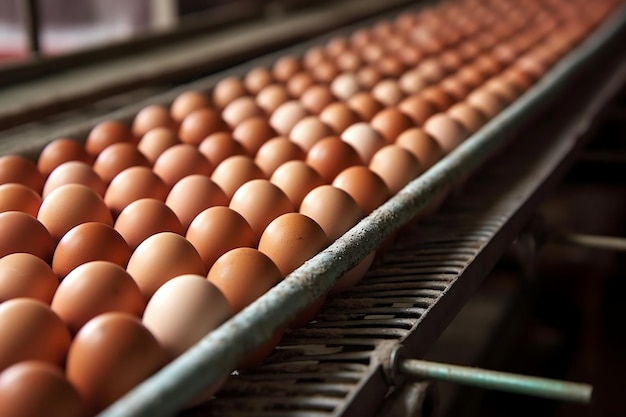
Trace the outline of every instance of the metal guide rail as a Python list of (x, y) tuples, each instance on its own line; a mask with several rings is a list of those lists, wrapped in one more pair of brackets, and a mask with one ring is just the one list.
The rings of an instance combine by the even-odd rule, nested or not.
[[(624, 82), (625, 73), (620, 54), (615, 54), (626, 20), (623, 6), (580, 46), (554, 67), (537, 85), (424, 175), (417, 179), (313, 259), (309, 260), (282, 282), (104, 412), (100, 416), (169, 416), (231, 369), (248, 351), (264, 343), (280, 326), (323, 294), (343, 272), (351, 268), (429, 203), (430, 199), (454, 184), (511, 141), (513, 133), (523, 133), (514, 149), (508, 149), (493, 166), (475, 179), (467, 190), (449, 202), (443, 211), (417, 227), (373, 268), (366, 279), (344, 296), (329, 301), (316, 322), (285, 337), (281, 345), (263, 366), (231, 378), (213, 402), (189, 415), (278, 416), (373, 415), (395, 377), (391, 352), (402, 344), (412, 358), (423, 355), (516, 236), (539, 203), (561, 177), (582, 144), (581, 137), (604, 104)], [(564, 98), (564, 92), (575, 84), (574, 94)], [(516, 132), (525, 123), (536, 129)], [(558, 107), (547, 108), (559, 98)], [(545, 109), (541, 120), (536, 116)]]

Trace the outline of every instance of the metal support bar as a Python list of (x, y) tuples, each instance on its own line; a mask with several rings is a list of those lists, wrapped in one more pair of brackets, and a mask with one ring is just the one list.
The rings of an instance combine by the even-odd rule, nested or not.
[(607, 250), (621, 252), (626, 252), (626, 238), (622, 238), (606, 236), (593, 235), (567, 232), (556, 232), (553, 237), (552, 240), (557, 243), (583, 247), (593, 249)]
[(38, 56), (40, 52), (39, 25), (40, 25), (39, 13), (37, 0), (21, 0), (21, 6), (22, 20), (25, 34), (27, 39), (29, 52), (30, 56)]
[(406, 359), (398, 362), (398, 369), (401, 373), (415, 377), (450, 382), (482, 388), (510, 392), (538, 397), (582, 403), (590, 403), (592, 396), (593, 387), (587, 384), (569, 382), (551, 379), (527, 376), (517, 374), (494, 371), (477, 368), (445, 364), (412, 359)]

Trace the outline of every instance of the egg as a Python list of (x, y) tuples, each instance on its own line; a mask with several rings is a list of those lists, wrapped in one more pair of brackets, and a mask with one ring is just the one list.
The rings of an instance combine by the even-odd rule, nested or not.
[(99, 196), (103, 197), (106, 191), (107, 185), (104, 181), (95, 171), (92, 166), (84, 162), (76, 161), (69, 161), (60, 165), (51, 172), (44, 184), (42, 195), (44, 199), (54, 190), (64, 185), (73, 184), (80, 184), (86, 186), (96, 192)]
[(274, 78), (270, 71), (266, 68), (260, 67), (256, 67), (249, 71), (244, 78), (243, 82), (245, 87), (249, 93), (255, 95), (259, 92), (266, 86), (274, 82)]
[(192, 112), (198, 109), (210, 107), (210, 100), (208, 96), (202, 92), (189, 90), (191, 91), (186, 91), (178, 95), (172, 103), (170, 107), (170, 112), (172, 119), (179, 123)]
[(67, 378), (76, 389), (87, 405), (90, 413), (97, 413), (109, 406), (141, 382), (149, 377), (167, 363), (168, 355), (138, 318), (128, 314), (117, 312), (110, 312), (98, 316), (88, 322), (79, 332), (73, 341), (68, 354), (66, 370)]
[(63, 322), (51, 309), (48, 305), (38, 300), (27, 298), (16, 298), (4, 302), (0, 304), (0, 349), (0, 372), (12, 365), (27, 360), (37, 360), (60, 366), (64, 364), (71, 340), (70, 333), (67, 327)]
[(327, 60), (323, 60), (314, 67), (309, 70), (312, 74), (315, 80), (321, 83), (330, 83), (339, 73), (339, 69), (333, 61)]
[(221, 162), (216, 168), (211, 176), (212, 181), (216, 183), (225, 193), (229, 200), (239, 187), (246, 182), (255, 179), (265, 179), (266, 177), (263, 171), (255, 164), (253, 159), (247, 156), (241, 155), (236, 155), (228, 158)]
[(221, 115), (223, 120), (227, 123), (230, 128), (234, 128), (245, 120), (254, 117), (263, 116), (264, 112), (256, 103), (255, 99), (250, 96), (243, 96), (234, 100), (224, 108)]
[(226, 124), (217, 111), (211, 108), (201, 108), (192, 112), (183, 119), (178, 130), (178, 135), (182, 143), (198, 146), (207, 136), (213, 133), (227, 130)]
[(159, 127), (165, 127), (171, 129), (176, 129), (176, 123), (171, 117), (168, 109), (159, 105), (151, 105), (144, 108), (138, 112), (133, 121), (132, 128), (132, 132), (135, 137), (139, 138), (152, 129)]
[(83, 144), (71, 139), (65, 139), (57, 139), (46, 145), (39, 155), (37, 162), (38, 170), (45, 176), (62, 163), (75, 160), (89, 163), (93, 163), (93, 157), (88, 154)]
[(235, 77), (226, 77), (218, 82), (215, 86), (212, 92), (212, 100), (215, 106), (219, 109), (223, 109), (230, 103), (237, 98), (244, 96), (247, 94), (246, 88), (241, 80)]
[[(394, 50), (392, 54), (388, 54), (382, 57), (378, 62), (378, 68), (383, 76), (387, 76), (395, 78), (399, 77), (406, 69), (406, 66), (402, 59), (401, 59), (395, 54)], [(392, 49), (398, 48), (402, 48), (401, 42), (398, 38), (397, 46), (391, 46)], [(388, 45), (392, 45), (390, 42)]]
[(395, 107), (389, 107), (380, 111), (372, 118), (371, 123), (372, 127), (382, 134), (383, 136), (388, 142), (393, 143), (399, 134), (405, 130), (411, 128), (414, 124), (411, 119)]
[(373, 157), (368, 168), (381, 177), (387, 186), (392, 195), (396, 194), (399, 191), (411, 181), (423, 172), (423, 168), (413, 154), (401, 147), (396, 145), (387, 145), (379, 150)]
[(203, 276), (199, 275), (185, 274), (171, 279), (162, 285), (154, 294), (146, 306), (142, 322), (152, 333), (171, 358), (176, 358), (197, 342), (232, 316), (233, 312), (227, 300), (220, 290)]
[(261, 146), (267, 141), (277, 135), (277, 132), (271, 127), (269, 122), (265, 116), (261, 117), (253, 117), (241, 122), (234, 129), (232, 135), (233, 139), (239, 142), (243, 147), (247, 155), (254, 157)]
[(444, 89), (439, 86), (431, 86), (424, 89), (419, 93), (421, 97), (430, 103), (435, 107), (436, 111), (444, 111), (450, 107), (455, 101), (453, 97), (446, 93)]
[(467, 98), (466, 101), (469, 105), (477, 109), (489, 119), (494, 117), (506, 107), (506, 101), (495, 94), (490, 92), (483, 88), (479, 88), (470, 93)]
[(383, 75), (378, 69), (371, 65), (363, 65), (356, 73), (357, 79), (362, 87), (367, 90), (371, 89), (374, 85), (383, 79)]
[(470, 134), (475, 132), (486, 123), (487, 119), (484, 114), (474, 107), (465, 102), (460, 102), (451, 107), (446, 113), (453, 119), (460, 123), (465, 130)]
[(285, 137), (277, 137), (268, 141), (260, 147), (255, 157), (255, 162), (263, 171), (267, 177), (271, 176), (276, 168), (277, 168), (285, 162), (292, 160), (304, 160), (306, 154), (302, 148), (292, 141)]
[(404, 97), (404, 93), (397, 82), (392, 79), (383, 79), (376, 84), (372, 89), (371, 92), (374, 98), (385, 106), (394, 106), (398, 104)]
[(387, 186), (380, 176), (375, 173), (365, 166), (352, 166), (341, 171), (335, 178), (332, 183), (333, 186), (347, 192), (354, 200), (365, 215), (370, 213), (381, 205), (392, 196)]
[(56, 243), (51, 236), (45, 226), (34, 217), (26, 213), (18, 211), (8, 211), (0, 213), (0, 230), (2, 230), (2, 234), (0, 234), (0, 257), (15, 253), (23, 252), (32, 254), (46, 261), (50, 261)]
[(299, 101), (293, 100), (282, 103), (272, 114), (269, 121), (271, 127), (279, 134), (287, 136), (296, 123), (308, 115), (308, 113)]
[(86, 186), (77, 184), (68, 184), (55, 189), (44, 199), (39, 210), (37, 218), (46, 228), (55, 242), (59, 241), (63, 235), (73, 227), (79, 224), (92, 221), (99, 222), (109, 225), (113, 225), (113, 220), (111, 212), (101, 197), (95, 192)]
[(149, 168), (140, 166), (136, 166), (126, 169), (115, 176), (109, 185), (104, 196), (104, 201), (111, 210), (115, 219), (125, 207), (132, 202), (142, 198), (153, 198), (164, 201), (169, 191), (169, 187), (164, 183), (162, 179)]
[(272, 114), (280, 105), (292, 99), (284, 86), (280, 84), (269, 84), (256, 94), (256, 103), (268, 114)]
[(363, 162), (354, 148), (346, 142), (335, 136), (330, 136), (315, 143), (309, 151), (305, 160), (306, 163), (317, 171), (325, 182), (330, 183), (340, 171), (350, 166), (363, 164)]
[(456, 78), (463, 83), (470, 89), (476, 88), (482, 84), (485, 79), (484, 75), (473, 66), (471, 65), (466, 65), (459, 70), (456, 75)]
[(333, 80), (330, 86), (333, 95), (341, 100), (346, 100), (361, 90), (361, 87), (356, 77), (353, 73), (346, 72), (339, 75)]
[(326, 46), (325, 50), (328, 56), (333, 57), (337, 57), (347, 50), (348, 50), (349, 44), (346, 38), (342, 37), (334, 37), (329, 40)]
[(292, 160), (284, 163), (275, 170), (270, 179), (271, 182), (279, 187), (287, 196), (295, 208), (299, 207), (302, 200), (310, 190), (325, 183), (319, 173), (309, 165), (303, 161), (297, 160)]
[(272, 74), (277, 81), (285, 82), (292, 76), (302, 69), (301, 64), (298, 58), (294, 56), (290, 55), (285, 55), (278, 59), (274, 64), (272, 68)]
[(173, 232), (182, 235), (183, 231), (181, 223), (175, 213), (162, 201), (150, 198), (142, 198), (131, 203), (123, 209), (115, 221), (114, 228), (121, 234), (128, 244), (132, 251), (144, 240), (150, 236), (160, 232)]
[(115, 143), (125, 142), (132, 143), (135, 141), (133, 134), (128, 126), (122, 122), (111, 120), (107, 120), (98, 124), (89, 132), (84, 145), (88, 154), (94, 157), (107, 147)]
[(0, 303), (11, 299), (24, 297), (31, 298), (50, 304), (53, 296), (58, 286), (59, 282), (57, 277), (47, 263), (35, 255), (28, 253), (13, 253), (0, 258)]
[(436, 113), (436, 110), (433, 104), (420, 95), (416, 94), (408, 97), (398, 104), (398, 109), (407, 116), (418, 126), (422, 126), (426, 120)]
[(146, 238), (135, 250), (129, 260), (126, 270), (137, 284), (146, 302), (148, 302), (152, 296), (164, 283), (177, 276), (187, 274), (205, 275), (207, 270), (200, 255), (193, 245), (185, 238), (175, 233), (167, 232), (161, 232)]
[(356, 123), (347, 128), (341, 135), (341, 139), (350, 145), (357, 153), (363, 163), (367, 164), (376, 151), (387, 144), (385, 138), (368, 123), (360, 122), (361, 123)]
[(438, 113), (428, 119), (423, 126), (424, 131), (436, 140), (444, 151), (445, 153), (449, 153), (462, 143), (464, 141), (468, 134), (462, 126), (462, 125), (449, 116), (443, 113)]
[(151, 167), (152, 165), (144, 155), (138, 150), (134, 144), (126, 143), (117, 143), (109, 146), (100, 153), (93, 164), (93, 169), (103, 181), (107, 184), (119, 173), (128, 168), (135, 166)]
[(241, 214), (251, 227), (256, 236), (257, 242), (266, 226), (275, 218), (285, 213), (294, 211), (293, 205), (287, 196), (280, 188), (269, 181), (264, 179), (255, 179), (247, 182), (240, 186), (233, 195), (229, 204), (229, 208)]
[(296, 123), (289, 133), (290, 140), (301, 148), (306, 152), (308, 152), (314, 144), (323, 138), (330, 136), (334, 133), (329, 126), (323, 122), (316, 116), (307, 116)]
[(447, 72), (439, 60), (435, 58), (426, 58), (419, 63), (416, 69), (421, 76), (430, 84), (438, 82), (446, 76)]
[(167, 196), (165, 203), (176, 215), (181, 223), (183, 230), (186, 232), (192, 220), (202, 211), (207, 208), (215, 206), (228, 206), (229, 199), (221, 188), (208, 177), (203, 175), (196, 174), (185, 177), (178, 181), (171, 190)]
[(87, 222), (78, 225), (69, 230), (61, 239), (57, 245), (52, 260), (52, 269), (58, 277), (63, 278), (78, 266), (84, 263), (97, 260), (108, 261), (125, 268), (131, 254), (129, 246), (121, 235), (111, 226), (97, 222)]
[(304, 54), (302, 59), (303, 67), (308, 69), (312, 67), (323, 60), (327, 58), (327, 55), (324, 47), (320, 46), (314, 46), (306, 50)]
[(19, 155), (5, 155), (0, 157), (0, 184), (15, 183), (22, 184), (32, 189), (37, 193), (41, 193), (45, 178), (39, 171), (35, 163)]
[(361, 92), (352, 96), (346, 103), (363, 121), (370, 121), (375, 114), (379, 112), (383, 108), (382, 104), (375, 99), (371, 93), (367, 92)]
[(0, 212), (13, 211), (20, 211), (31, 215), (32, 216), (36, 216), (42, 201), (41, 196), (36, 192), (30, 188), (22, 184), (14, 183), (9, 183), (0, 185)]
[(411, 70), (406, 72), (400, 77), (398, 81), (398, 85), (404, 93), (409, 95), (418, 93), (428, 85), (428, 83), (425, 78), (421, 75), (419, 71), (415, 70)]
[(302, 105), (309, 113), (317, 115), (329, 104), (335, 101), (336, 99), (329, 86), (317, 84), (309, 87), (300, 95), (299, 100)]
[(258, 240), (252, 228), (242, 215), (228, 207), (218, 206), (207, 208), (197, 215), (191, 223), (188, 229), (185, 237), (195, 248), (203, 261), (207, 271), (221, 255), (230, 250), (239, 247), (255, 247)]
[(226, 132), (218, 132), (210, 135), (202, 141), (198, 147), (199, 152), (207, 158), (211, 164), (211, 165), (215, 167), (228, 157), (236, 155), (242, 155), (246, 154), (246, 150), (241, 144), (241, 143), (233, 139), (231, 134)]
[(287, 91), (292, 97), (297, 98), (301, 96), (309, 87), (315, 84), (316, 80), (309, 72), (303, 71), (304, 72), (299, 72), (291, 76), (287, 81), (285, 86)]
[(411, 128), (400, 134), (396, 140), (395, 144), (411, 152), (416, 158), (425, 171), (431, 167), (445, 155), (439, 143), (426, 133), (420, 128)]
[(67, 380), (62, 369), (54, 365), (39, 361), (23, 361), (8, 368), (0, 374), (0, 415), (16, 417), (42, 416), (59, 417), (85, 417), (87, 413), (85, 405), (76, 390)]
[(214, 167), (204, 155), (195, 146), (187, 144), (181, 144), (175, 145), (169, 148), (161, 154), (154, 164), (153, 169), (154, 173), (160, 177), (169, 189), (181, 179), (189, 175), (198, 174), (210, 176)]
[(520, 90), (511, 83), (506, 81), (503, 77), (499, 76), (490, 79), (484, 84), (483, 88), (491, 93), (495, 94), (505, 100), (507, 104), (513, 102), (520, 94)]
[(343, 102), (335, 102), (326, 106), (319, 115), (320, 120), (331, 128), (337, 134), (341, 134), (346, 128), (355, 123), (361, 121), (359, 116)]
[(359, 55), (356, 51), (347, 50), (343, 52), (343, 53), (336, 57), (336, 64), (338, 68), (342, 71), (353, 72), (359, 69), (363, 64), (363, 62)]
[(137, 148), (148, 160), (152, 165), (164, 151), (171, 147), (181, 143), (175, 132), (167, 128), (159, 127), (149, 131), (142, 137), (137, 146)]

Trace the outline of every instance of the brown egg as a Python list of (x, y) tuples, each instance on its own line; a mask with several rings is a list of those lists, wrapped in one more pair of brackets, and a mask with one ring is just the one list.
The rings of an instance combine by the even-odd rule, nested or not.
[(378, 62), (378, 68), (383, 76), (397, 78), (405, 71), (406, 67), (403, 61), (393, 54), (389, 54), (382, 57)]
[(419, 93), (405, 98), (398, 106), (398, 110), (405, 114), (418, 126), (423, 125), (427, 119), (437, 112), (436, 111), (432, 103), (424, 98)]
[(516, 87), (520, 92), (524, 92), (530, 88), (534, 84), (534, 80), (530, 76), (524, 72), (514, 67), (510, 67), (501, 73), (502, 78)]
[(32, 254), (47, 262), (51, 259), (56, 242), (53, 240), (45, 226), (39, 222), (36, 218), (26, 213), (18, 211), (9, 211), (0, 213), (0, 230), (2, 230), (2, 234), (0, 234), (0, 257), (15, 253), (23, 252)]
[(339, 75), (340, 70), (333, 61), (328, 60), (324, 60), (319, 63), (314, 67), (309, 70), (312, 74), (313, 77), (317, 82), (329, 84), (337, 75)]
[(259, 250), (269, 257), (279, 269), (282, 276), (286, 276), (326, 247), (329, 242), (324, 231), (319, 224), (309, 217), (299, 213), (286, 213), (273, 220), (264, 230), (259, 243)]
[(415, 70), (411, 70), (405, 72), (398, 81), (398, 85), (402, 91), (406, 94), (414, 94), (419, 92), (427, 86), (428, 84), (425, 78), (421, 75), (419, 71)]
[(302, 61), (303, 63), (303, 67), (308, 69), (327, 58), (326, 52), (324, 47), (320, 46), (313, 46), (307, 50), (304, 54)]
[(363, 62), (359, 54), (355, 51), (347, 50), (343, 52), (343, 53), (336, 57), (336, 64), (339, 70), (343, 71), (354, 72), (358, 70), (363, 64)]
[(217, 259), (229, 250), (239, 247), (255, 247), (258, 239), (250, 225), (239, 213), (227, 207), (221, 206), (215, 206), (204, 210), (195, 217), (188, 229), (186, 235), (186, 239), (195, 247), (204, 263), (205, 269), (208, 271)]
[(483, 54), (477, 58), (474, 62), (474, 67), (478, 70), (486, 77), (491, 77), (496, 75), (502, 71), (502, 67), (498, 60), (492, 56), (488, 54)]
[(316, 187), (324, 184), (325, 182), (317, 171), (303, 161), (297, 160), (293, 160), (284, 163), (275, 170), (270, 179), (271, 182), (279, 187), (287, 196), (295, 208), (299, 207), (302, 200), (309, 191)]
[(171, 187), (181, 179), (192, 174), (210, 175), (213, 171), (213, 167), (206, 157), (193, 145), (185, 144), (181, 144), (170, 147), (162, 153), (156, 161), (153, 168), (154, 173), (160, 177), (168, 187)]
[(460, 53), (453, 49), (449, 49), (442, 53), (439, 60), (443, 68), (449, 73), (456, 72), (463, 64), (464, 60)]
[(229, 208), (241, 214), (251, 227), (256, 236), (257, 242), (266, 226), (274, 219), (283, 214), (294, 211), (293, 205), (287, 196), (280, 188), (269, 181), (264, 179), (255, 179), (247, 182), (240, 186), (233, 195), (229, 204)]
[(303, 107), (311, 114), (318, 114), (329, 104), (336, 100), (329, 87), (325, 85), (313, 85), (303, 92), (299, 99)]
[(481, 111), (465, 102), (460, 102), (451, 107), (447, 112), (450, 117), (460, 123), (465, 130), (470, 134), (474, 133), (486, 123), (487, 119)]
[(292, 97), (297, 98), (301, 96), (309, 87), (315, 84), (315, 78), (308, 72), (298, 72), (290, 77), (286, 83), (286, 90)]
[(151, 167), (151, 163), (137, 148), (134, 144), (128, 143), (115, 143), (104, 149), (97, 157), (93, 165), (93, 169), (103, 181), (107, 184), (117, 175), (125, 169), (136, 166)]
[(466, 102), (480, 111), (489, 119), (494, 117), (506, 107), (506, 102), (500, 97), (490, 92), (483, 88), (478, 88), (468, 95)]
[(108, 187), (104, 196), (104, 201), (110, 209), (115, 219), (125, 207), (132, 202), (142, 198), (153, 198), (164, 201), (169, 191), (169, 187), (164, 183), (162, 179), (149, 168), (139, 166), (135, 166), (124, 170), (114, 177)]
[(53, 170), (48, 177), (43, 187), (42, 196), (44, 199), (54, 190), (62, 185), (73, 184), (81, 184), (86, 186), (94, 191), (103, 198), (107, 185), (102, 179), (94, 170), (92, 166), (80, 161), (70, 161), (62, 164)]
[(471, 65), (466, 65), (459, 70), (456, 75), (456, 78), (467, 86), (467, 88), (472, 89), (476, 88), (482, 84), (485, 79), (484, 75), (473, 66)]
[(395, 80), (391, 79), (385, 79), (380, 81), (372, 88), (371, 92), (374, 98), (385, 106), (394, 106), (398, 104), (404, 98), (404, 94), (399, 85)]
[(256, 67), (249, 71), (244, 78), (244, 85), (247, 90), (250, 94), (256, 95), (265, 87), (270, 84), (274, 82), (274, 78), (270, 70), (266, 68), (260, 67)]
[(514, 48), (510, 46), (508, 42), (505, 42), (495, 46), (491, 53), (494, 58), (503, 66), (508, 66), (516, 60), (517, 56), (517, 52)]
[(383, 108), (382, 104), (375, 99), (371, 93), (367, 92), (361, 92), (356, 94), (349, 99), (346, 104), (364, 121), (370, 121), (374, 115), (378, 112)]
[(321, 227), (328, 237), (330, 242), (333, 242), (356, 224), (364, 216), (358, 205), (350, 195), (346, 192), (330, 185), (322, 185), (311, 190), (302, 201), (299, 212), (315, 220)]
[(396, 194), (400, 190), (423, 172), (423, 168), (415, 156), (407, 150), (397, 145), (387, 145), (378, 151), (373, 157), (369, 165), (369, 169), (380, 176), (387, 186), (392, 195)]
[(316, 116), (307, 116), (296, 123), (289, 134), (290, 140), (301, 148), (307, 153), (313, 145), (320, 140), (333, 134), (333, 132), (329, 126), (323, 122)]
[(93, 318), (103, 313), (116, 311), (131, 314), (137, 318), (141, 317), (145, 306), (145, 302), (137, 285), (123, 267), (111, 262), (98, 260), (85, 263), (80, 265), (66, 275), (56, 291), (51, 304), (51, 308), (66, 324), (72, 333), (76, 333), (83, 325)]
[(100, 315), (87, 323), (76, 336), (69, 351), (66, 369), (67, 378), (77, 390), (88, 406), (90, 413), (98, 413), (113, 403), (141, 382), (146, 379), (166, 364), (169, 358), (150, 331), (143, 326), (140, 320), (129, 314), (114, 312)]
[(89, 221), (101, 222), (109, 225), (113, 224), (112, 214), (101, 197), (91, 189), (83, 185), (75, 184), (68, 184), (60, 187), (51, 192), (43, 201), (38, 214), (37, 218), (46, 228), (49, 232), (55, 243), (59, 241), (64, 234), (76, 225)]
[(77, 267), (85, 263), (98, 260), (111, 262), (125, 269), (131, 254), (130, 248), (122, 236), (111, 226), (96, 222), (86, 222), (72, 228), (63, 236), (57, 245), (52, 260), (52, 270), (61, 279)]
[(198, 252), (188, 240), (182, 236), (172, 232), (161, 232), (147, 238), (137, 247), (130, 258), (126, 270), (137, 284), (146, 302), (148, 302), (152, 296), (164, 283), (177, 276), (188, 274), (206, 275), (207, 269)]
[(279, 106), (291, 99), (285, 87), (280, 84), (270, 84), (265, 87), (257, 94), (256, 99), (257, 104), (268, 114), (272, 114)]
[(172, 188), (165, 201), (166, 205), (172, 209), (180, 221), (184, 231), (187, 230), (191, 222), (200, 212), (207, 208), (215, 206), (228, 206), (229, 199), (221, 188), (210, 179), (210, 177), (196, 174), (185, 177), (178, 181)]
[(62, 369), (49, 363), (38, 361), (23, 361), (8, 368), (0, 374), (0, 415), (7, 416), (45, 416), (83, 417), (87, 415), (86, 408), (76, 390), (67, 380)]
[(266, 142), (258, 151), (255, 157), (255, 162), (263, 171), (268, 178), (272, 175), (276, 168), (277, 168), (284, 163), (291, 160), (305, 160), (306, 154), (302, 148), (292, 141), (285, 137), (276, 137)]
[(38, 193), (41, 193), (45, 178), (38, 170), (36, 165), (31, 161), (21, 156), (15, 155), (6, 155), (4, 156), (0, 156), (0, 184), (15, 183), (26, 185)]
[(333, 37), (327, 44), (325, 50), (328, 56), (333, 57), (337, 57), (345, 51), (349, 49), (349, 43), (347, 39), (343, 37)]
[(443, 157), (444, 153), (441, 147), (437, 141), (427, 134), (420, 128), (412, 128), (406, 130), (397, 137), (395, 144), (409, 151), (416, 157), (422, 168), (426, 171)]
[(372, 127), (382, 134), (388, 142), (393, 143), (399, 134), (405, 130), (413, 126), (414, 124), (411, 119), (395, 107), (389, 107), (380, 111), (372, 118), (371, 123)]
[(263, 110), (257, 105), (255, 99), (249, 96), (243, 96), (234, 100), (225, 107), (222, 112), (222, 119), (233, 129), (242, 122), (253, 117), (264, 116), (265, 114)]
[(89, 133), (85, 143), (85, 148), (88, 153), (93, 156), (97, 156), (101, 151), (112, 144), (120, 142), (134, 142), (135, 140), (133, 134), (127, 125), (117, 121), (109, 120), (97, 124)]
[(362, 120), (359, 118), (360, 117), (343, 102), (335, 102), (326, 106), (319, 115), (320, 120), (330, 127), (336, 134), (340, 134), (349, 126)]
[(212, 181), (216, 183), (224, 192), (229, 199), (241, 185), (248, 181), (255, 179), (265, 179), (266, 177), (263, 171), (255, 164), (253, 159), (247, 156), (241, 155), (235, 155), (224, 160), (216, 167), (211, 177)]
[(274, 262), (265, 254), (254, 248), (241, 247), (230, 250), (218, 258), (209, 271), (206, 279), (216, 286), (224, 295), (230, 305), (232, 312), (236, 314), (260, 297), (282, 280), (283, 276)]
[(439, 112), (447, 110), (452, 104), (456, 101), (439, 86), (432, 86), (426, 88), (419, 93), (420, 96), (432, 104), (435, 108), (435, 110)]
[(179, 123), (181, 123), (189, 114), (198, 109), (210, 107), (210, 99), (205, 93), (197, 91), (190, 91), (186, 91), (178, 95), (170, 106), (170, 112), (172, 119)]
[(439, 87), (440, 85), (441, 90), (451, 98), (453, 102), (458, 102), (462, 100), (469, 94), (470, 90), (464, 83), (459, 80), (454, 76), (449, 76), (440, 82)]
[(412, 68), (416, 66), (424, 57), (423, 52), (419, 48), (412, 45), (408, 43), (406, 43), (403, 48), (398, 51), (397, 52), (399, 58), (407, 67)]
[(253, 117), (241, 122), (233, 131), (232, 137), (242, 145), (247, 155), (254, 157), (261, 146), (267, 141), (277, 135), (276, 131), (271, 127), (269, 122), (266, 117)]
[(199, 152), (207, 158), (211, 165), (215, 167), (228, 157), (236, 155), (242, 155), (246, 154), (245, 148), (241, 144), (239, 141), (233, 139), (231, 134), (226, 132), (217, 132), (204, 139), (198, 147)]
[(483, 86), (485, 90), (496, 95), (501, 98), (504, 99), (507, 104), (511, 103), (517, 99), (521, 92), (515, 85), (505, 80), (502, 76), (497, 76), (487, 81)]
[(372, 156), (381, 148), (387, 144), (386, 139), (368, 123), (360, 122), (352, 125), (345, 130), (341, 135), (342, 140), (352, 146), (359, 156), (363, 163), (368, 164)]
[(212, 93), (212, 100), (214, 104), (218, 109), (222, 109), (235, 99), (246, 95), (247, 93), (246, 89), (242, 81), (235, 77), (227, 77), (218, 82), (214, 87)]
[(269, 120), (270, 125), (278, 134), (287, 136), (296, 123), (308, 115), (308, 113), (299, 101), (291, 100), (280, 105), (272, 114)]
[(378, 69), (373, 66), (369, 65), (365, 65), (359, 69), (356, 73), (357, 78), (360, 84), (365, 90), (369, 90), (377, 83), (383, 79), (383, 75)]
[(385, 52), (384, 48), (379, 42), (373, 41), (363, 46), (360, 52), (363, 60), (371, 64), (375, 64), (384, 56)]
[(42, 197), (36, 192), (23, 184), (11, 183), (0, 185), (0, 212), (15, 211), (20, 211), (31, 215), (32, 216), (36, 216), (42, 201)]
[(460, 123), (444, 113), (437, 113), (426, 121), (423, 127), (424, 131), (436, 140), (446, 154), (453, 150), (464, 141), (468, 134)]
[[(152, 105), (144, 108), (138, 112), (133, 121), (132, 128), (132, 132), (135, 137), (139, 138), (152, 129), (159, 127), (165, 127), (174, 130), (176, 127), (176, 123), (171, 117), (168, 109), (162, 106), (156, 105)], [(89, 153), (89, 148), (87, 148), (87, 149)]]
[(421, 61), (417, 66), (416, 70), (429, 84), (438, 82), (446, 76), (447, 72), (443, 66), (440, 61), (434, 58), (428, 58)]
[(346, 72), (337, 76), (332, 82), (330, 86), (333, 95), (341, 100), (347, 100), (362, 89), (356, 77), (353, 73)]
[(331, 183), (337, 174), (346, 168), (355, 165), (362, 165), (363, 162), (353, 147), (338, 137), (330, 136), (319, 141), (310, 149), (305, 160), (306, 163), (317, 171), (326, 183)]
[(58, 286), (59, 281), (49, 265), (42, 259), (30, 253), (13, 253), (0, 258), (0, 304), (11, 299), (24, 297), (31, 298), (50, 304), (54, 294)]
[(142, 242), (148, 237), (161, 232), (173, 232), (182, 235), (183, 231), (182, 226), (175, 213), (163, 202), (159, 200), (148, 198), (144, 198), (135, 201), (126, 206), (116, 219), (114, 227), (125, 239), (132, 251)]
[(302, 69), (301, 64), (298, 58), (294, 56), (289, 55), (285, 55), (278, 59), (275, 63), (272, 69), (272, 73), (275, 79), (281, 82), (285, 82), (292, 76)]
[(137, 148), (148, 160), (152, 165), (166, 149), (181, 143), (175, 132), (169, 129), (160, 127), (161, 128), (156, 128), (148, 132), (142, 137), (137, 146)]
[(194, 111), (187, 116), (181, 123), (178, 134), (182, 143), (198, 146), (208, 135), (220, 131), (226, 131), (227, 129), (226, 125), (216, 110), (209, 108), (203, 108)]
[(390, 198), (391, 194), (387, 186), (380, 176), (372, 171), (367, 166), (354, 166), (345, 169), (336, 176), (332, 183), (334, 187), (341, 189), (348, 193), (355, 201), (359, 206), (362, 212), (367, 215), (377, 208)]
[(93, 157), (89, 155), (82, 144), (72, 139), (56, 139), (48, 144), (41, 152), (37, 162), (37, 166), (40, 172), (46, 177), (56, 167), (65, 162), (75, 160), (89, 163), (93, 163)]
[(356, 30), (351, 34), (350, 39), (350, 43), (354, 48), (359, 49), (363, 48), (366, 44), (370, 43), (373, 38), (371, 31), (365, 28), (361, 28)]
[(48, 305), (38, 300), (27, 298), (17, 298), (0, 303), (0, 341), (0, 372), (12, 365), (22, 361), (31, 360), (42, 361), (60, 366), (64, 364), (71, 340), (70, 333), (67, 327), (59, 317), (52, 311)]

